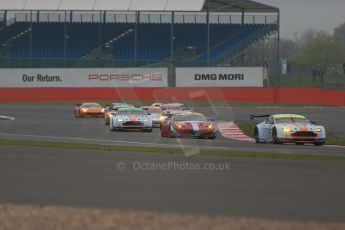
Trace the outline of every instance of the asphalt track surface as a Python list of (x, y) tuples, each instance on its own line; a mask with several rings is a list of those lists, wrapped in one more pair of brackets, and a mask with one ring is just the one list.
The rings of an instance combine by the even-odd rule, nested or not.
[[(284, 145), (264, 144), (258, 144), (241, 141), (235, 141), (224, 138), (219, 135), (216, 140), (179, 139), (167, 138), (161, 138), (159, 129), (154, 129), (153, 133), (146, 133), (133, 131), (127, 132), (110, 132), (108, 126), (104, 125), (103, 119), (91, 118), (75, 119), (73, 115), (73, 107), (69, 106), (43, 106), (13, 105), (0, 105), (0, 111), (1, 115), (16, 117), (15, 121), (1, 121), (0, 126), (0, 138), (9, 139), (20, 139), (41, 140), (88, 143), (105, 144), (111, 144), (168, 147), (179, 147), (181, 148), (194, 147), (197, 153), (199, 147), (209, 147), (223, 149), (228, 149), (246, 151), (265, 151), (294, 153), (330, 155), (345, 155), (345, 148), (341, 147), (327, 146), (315, 146), (311, 145), (299, 146), (288, 144)], [(326, 126), (327, 132), (345, 138), (345, 126), (343, 120), (345, 116), (345, 108), (341, 107), (289, 107), (285, 108), (265, 107), (260, 108), (240, 107), (200, 107), (193, 110), (199, 111), (211, 116), (216, 116), (217, 120), (224, 121), (249, 122), (249, 114), (297, 113), (304, 114), (317, 122)]]
[[(8, 146), (0, 146), (0, 203), (32, 204), (108, 208), (203, 214), (290, 220), (315, 221), (329, 221), (344, 222), (345, 204), (345, 165), (339, 162), (300, 161), (203, 156), (192, 156), (140, 153), (95, 151), (91, 150), (41, 148)], [(344, 148), (266, 144), (262, 145), (245, 142), (233, 141), (220, 137), (215, 140), (183, 140), (166, 138), (161, 139), (157, 129), (152, 133), (130, 132), (110, 132), (101, 119), (74, 119), (72, 112), (73, 108), (66, 106), (7, 106), (1, 105), (0, 110), (1, 115), (16, 117), (15, 121), (0, 121), (0, 138), (66, 141), (90, 143), (156, 146), (197, 146), (213, 146), (219, 148), (230, 149), (303, 153), (344, 155)], [(316, 108), (289, 108), (289, 112), (305, 114), (321, 123), (328, 121), (327, 128), (340, 135), (344, 132), (339, 126), (344, 115), (344, 108)], [(248, 114), (255, 112), (260, 113), (270, 113), (278, 108), (248, 108), (222, 108), (218, 107), (213, 110), (202, 108), (194, 109), (218, 116), (219, 120), (247, 121)], [(169, 170), (159, 169), (164, 165), (170, 165)], [(331, 113), (332, 119), (322, 119)]]
[[(33, 148), (6, 146), (0, 146), (0, 203), (51, 205), (82, 207), (113, 208), (135, 210), (146, 210), (160, 212), (171, 212), (260, 218), (282, 220), (323, 221), (345, 222), (345, 201), (344, 164), (336, 162), (291, 161), (283, 160), (231, 158), (222, 157), (202, 156), (186, 157), (182, 155), (171, 155), (139, 153), (104, 152), (100, 151)], [(151, 164), (159, 165), (170, 164), (174, 165), (168, 170), (162, 170), (157, 166), (147, 166)], [(225, 163), (230, 167), (222, 167)], [(195, 166), (200, 164), (200, 170)], [(121, 162), (122, 168), (118, 167)]]

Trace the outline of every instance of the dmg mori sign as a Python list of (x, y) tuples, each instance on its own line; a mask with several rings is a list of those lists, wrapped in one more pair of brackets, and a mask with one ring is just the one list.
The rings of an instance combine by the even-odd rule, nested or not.
[(176, 86), (179, 87), (263, 87), (263, 67), (247, 67), (243, 68), (237, 67), (216, 67), (214, 68), (176, 68)]
[(168, 73), (167, 68), (88, 68), (69, 69), (55, 68), (35, 68), (33, 69), (0, 69), (0, 87), (23, 88), (48, 88), (71, 87), (79, 87), (83, 88), (94, 87), (168, 87)]

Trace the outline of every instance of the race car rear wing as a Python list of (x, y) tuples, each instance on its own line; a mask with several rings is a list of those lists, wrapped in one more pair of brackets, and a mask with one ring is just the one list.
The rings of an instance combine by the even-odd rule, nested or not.
[(250, 120), (254, 120), (254, 118), (266, 118), (272, 115), (250, 115)]

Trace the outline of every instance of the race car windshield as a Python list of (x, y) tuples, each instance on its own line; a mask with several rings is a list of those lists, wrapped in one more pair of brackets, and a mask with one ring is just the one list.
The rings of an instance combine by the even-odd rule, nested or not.
[(204, 116), (200, 115), (177, 115), (175, 118), (176, 121), (207, 121), (207, 120)]
[(101, 108), (101, 106), (99, 104), (95, 103), (90, 103), (88, 104), (84, 104), (80, 107), (87, 108), (95, 108), (93, 107), (97, 108)]
[(118, 111), (117, 114), (120, 115), (145, 115), (145, 111)]
[(161, 109), (157, 108), (151, 108), (147, 110), (149, 112), (147, 113), (156, 114), (160, 114), (162, 112)]
[(310, 123), (310, 121), (304, 118), (293, 118), (294, 122), (297, 123)]
[(124, 106), (128, 106), (128, 104), (124, 103), (114, 103), (116, 104), (112, 104), (111, 107), (117, 107)]
[(118, 105), (110, 107), (110, 109), (114, 110), (122, 107), (127, 107), (127, 105)]
[(275, 119), (276, 123), (280, 124), (283, 123), (309, 123), (309, 121), (308, 120), (304, 118), (294, 117), (287, 117), (285, 118), (277, 118)]
[(163, 107), (164, 109), (169, 110), (182, 110), (181, 107), (176, 106), (172, 106), (170, 107)]

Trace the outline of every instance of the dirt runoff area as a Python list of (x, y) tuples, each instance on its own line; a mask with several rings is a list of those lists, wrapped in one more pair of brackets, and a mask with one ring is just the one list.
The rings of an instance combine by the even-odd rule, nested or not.
[(0, 204), (0, 230), (58, 230), (106, 230), (111, 229), (132, 230), (144, 230), (149, 229), (158, 230), (162, 229), (169, 230), (178, 230), (182, 229), (193, 230), (203, 230), (214, 229), (218, 230), (225, 229), (248, 230), (248, 229), (259, 230), (279, 229), (280, 230), (300, 230), (345, 229), (345, 223), (327, 223), (278, 221), (257, 219), (221, 217), (216, 217), (204, 215), (169, 213), (158, 213), (146, 211), (136, 211), (109, 209), (81, 208), (50, 206), (22, 205), (4, 204)]

